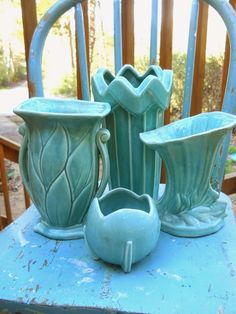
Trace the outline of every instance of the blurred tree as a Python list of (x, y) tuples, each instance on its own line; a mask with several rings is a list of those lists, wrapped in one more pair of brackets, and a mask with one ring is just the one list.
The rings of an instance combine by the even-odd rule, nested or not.
[(95, 18), (95, 14), (97, 1), (99, 4), (99, 1), (95, 0), (90, 0), (89, 3), (89, 59), (91, 64), (93, 61), (94, 52), (94, 48), (96, 40), (96, 33)]
[(21, 10), (19, 1), (15, 0), (0, 0), (0, 87), (4, 87), (10, 85), (15, 82), (25, 79), (26, 75), (26, 70), (24, 60), (24, 53), (23, 36), (21, 20)]

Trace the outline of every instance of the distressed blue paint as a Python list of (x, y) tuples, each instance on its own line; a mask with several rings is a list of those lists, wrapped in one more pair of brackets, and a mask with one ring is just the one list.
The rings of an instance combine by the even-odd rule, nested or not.
[(85, 100), (90, 100), (89, 83), (88, 72), (87, 59), (85, 39), (85, 32), (84, 27), (83, 12), (81, 3), (78, 3), (75, 8), (75, 13), (76, 29), (77, 35), (76, 37), (78, 49), (78, 58), (80, 67), (80, 71), (82, 90), (82, 98)]
[(44, 95), (42, 81), (42, 68), (41, 70), (42, 62), (42, 55), (45, 42), (47, 36), (52, 26), (56, 20), (68, 10), (74, 6), (78, 3), (84, 0), (69, 0), (65, 1), (63, 0), (59, 0), (46, 12), (41, 20), (38, 25), (34, 33), (31, 44), (29, 54), (29, 81), (31, 96), (37, 96), (41, 97)]
[(114, 39), (115, 59), (115, 73), (117, 73), (119, 71), (123, 64), (122, 57), (122, 34), (121, 15), (121, 0), (114, 0), (113, 4), (114, 8)]
[(158, 0), (152, 0), (152, 4), (151, 19), (151, 30), (150, 49), (150, 65), (152, 64), (156, 64), (157, 62), (157, 49), (158, 43), (157, 45), (158, 39)]
[(12, 312), (16, 311), (37, 310), (43, 313), (128, 313), (171, 314), (228, 313), (233, 314), (236, 308), (236, 287), (235, 283), (236, 269), (236, 222), (229, 207), (225, 226), (222, 230), (210, 236), (192, 239), (178, 238), (161, 232), (157, 247), (154, 252), (141, 262), (134, 265), (131, 273), (125, 275), (120, 268), (111, 266), (100, 261), (95, 261), (91, 259), (86, 249), (84, 240), (62, 241), (49, 240), (33, 232), (32, 228), (39, 217), (33, 206), (12, 224), (0, 233), (0, 310), (6, 308)]
[(186, 65), (186, 70), (185, 81), (184, 90), (183, 105), (183, 109), (182, 118), (187, 118), (190, 114), (191, 103), (192, 95), (192, 89), (194, 70), (194, 66), (196, 47), (197, 28), (198, 24), (199, 2), (199, 0), (193, 0), (192, 5), (190, 21), (189, 33), (188, 44), (187, 54)]

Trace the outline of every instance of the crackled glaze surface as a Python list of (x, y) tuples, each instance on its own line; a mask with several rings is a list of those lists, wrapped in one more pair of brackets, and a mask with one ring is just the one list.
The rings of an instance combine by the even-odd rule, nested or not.
[(65, 100), (53, 100), (37, 98), (33, 98), (19, 105), (15, 110), (15, 113), (21, 116), (25, 121), (25, 125), (21, 127), (21, 132), (24, 137), (20, 153), (20, 166), (23, 178), (31, 198), (41, 215), (41, 222), (35, 228), (35, 230), (51, 238), (73, 238), (82, 235), (82, 224), (89, 205), (97, 190), (98, 180), (98, 146), (102, 147), (109, 137), (107, 130), (99, 130), (102, 119), (109, 111), (110, 107), (108, 104), (93, 104), (79, 101)]
[(163, 112), (168, 107), (172, 89), (172, 71), (168, 70), (163, 70), (157, 66), (150, 66), (142, 76), (130, 65), (125, 65), (120, 70), (115, 77), (107, 69), (99, 69), (92, 79), (93, 94), (96, 101), (106, 101), (110, 103), (112, 108), (111, 114), (106, 117), (106, 126), (111, 133), (111, 138), (108, 145), (111, 167), (111, 188), (122, 187), (130, 189), (138, 194), (148, 193), (157, 200), (160, 170), (160, 159), (157, 154), (143, 145), (139, 138), (139, 133), (159, 127), (163, 125)]
[(209, 113), (205, 113), (189, 118), (183, 119), (162, 128), (141, 134), (140, 135), (141, 140), (151, 148), (158, 152), (165, 164), (167, 173), (167, 183), (165, 193), (157, 205), (162, 223), (162, 230), (178, 236), (189, 236), (191, 237), (205, 235), (215, 232), (223, 226), (225, 214), (225, 203), (218, 199), (220, 194), (214, 190), (210, 183), (211, 172), (216, 155), (226, 135), (236, 124), (236, 117), (232, 115), (221, 112), (213, 112)]

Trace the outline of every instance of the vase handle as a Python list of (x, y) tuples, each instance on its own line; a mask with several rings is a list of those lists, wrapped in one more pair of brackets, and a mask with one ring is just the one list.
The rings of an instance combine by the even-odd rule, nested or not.
[(96, 137), (96, 141), (98, 149), (101, 155), (103, 168), (103, 172), (101, 181), (98, 189), (96, 195), (96, 197), (100, 197), (103, 193), (105, 189), (108, 182), (109, 177), (110, 173), (110, 164), (108, 152), (106, 144), (110, 137), (110, 133), (106, 128), (102, 128), (98, 130)]
[(21, 124), (18, 130), (19, 134), (23, 137), (23, 140), (20, 148), (19, 157), (19, 163), (21, 175), (23, 182), (24, 185), (26, 189), (29, 194), (31, 199), (32, 199), (31, 192), (29, 185), (28, 172), (26, 165), (26, 156), (28, 149), (27, 150), (28, 138), (28, 132), (25, 123)]

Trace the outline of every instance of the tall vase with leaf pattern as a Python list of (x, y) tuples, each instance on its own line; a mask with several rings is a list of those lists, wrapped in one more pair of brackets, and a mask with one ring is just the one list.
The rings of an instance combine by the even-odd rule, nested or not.
[(106, 118), (106, 126), (112, 135), (108, 145), (110, 160), (110, 188), (124, 187), (140, 195), (146, 193), (157, 199), (158, 195), (158, 191), (160, 176), (160, 170), (161, 162), (159, 156), (140, 141), (139, 137), (139, 133), (159, 127), (163, 125), (163, 112), (168, 108), (172, 89), (172, 70), (163, 70), (158, 66), (150, 66), (142, 76), (130, 65), (124, 65), (114, 77), (108, 69), (99, 69), (92, 78), (92, 84), (94, 99), (97, 101), (104, 101), (110, 103), (111, 107), (111, 112)]
[[(93, 198), (102, 194), (106, 185), (109, 172), (109, 160), (106, 148), (106, 143), (109, 138), (108, 130), (100, 128), (102, 120), (110, 111), (110, 105), (105, 103), (96, 103), (74, 100), (64, 100), (40, 98), (31, 98), (15, 108), (14, 112), (23, 118), (25, 123), (20, 128), (20, 133), (24, 136), (20, 151), (19, 164), (24, 183), (34, 204), (42, 217), (35, 227), (35, 231), (47, 237), (55, 239), (70, 239), (83, 237), (83, 225), (88, 208)], [(103, 177), (98, 188), (99, 166), (99, 152), (103, 161)]]
[(207, 235), (215, 232), (222, 228), (224, 224), (224, 218), (226, 214), (226, 204), (219, 192), (214, 189), (211, 184), (211, 175), (215, 160), (216, 155), (219, 150), (226, 135), (230, 133), (232, 129), (236, 124), (236, 116), (222, 112), (210, 112), (200, 114), (195, 116), (177, 121), (161, 128), (140, 134), (141, 140), (149, 147), (157, 152), (163, 160), (166, 168), (167, 176), (167, 182), (164, 194), (157, 204), (160, 217), (162, 230), (174, 235), (179, 236), (194, 237)]

